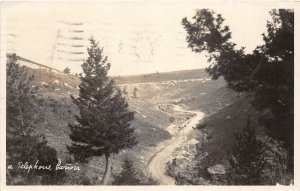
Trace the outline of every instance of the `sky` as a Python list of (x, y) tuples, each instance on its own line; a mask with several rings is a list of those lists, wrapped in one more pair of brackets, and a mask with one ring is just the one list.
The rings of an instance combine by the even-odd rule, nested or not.
[(23, 57), (42, 64), (62, 70), (68, 66), (72, 73), (81, 73), (82, 59), (87, 58), (86, 49), (89, 37), (92, 36), (99, 41), (99, 45), (104, 48), (104, 55), (108, 56), (108, 60), (111, 64), (110, 75), (127, 75), (204, 68), (208, 66), (205, 55), (192, 52), (187, 46), (186, 33), (181, 23), (183, 17), (191, 18), (195, 13), (195, 9), (210, 8), (222, 15), (225, 20), (225, 24), (229, 26), (232, 32), (232, 42), (245, 47), (247, 52), (253, 51), (256, 46), (263, 43), (261, 34), (266, 32), (266, 23), (270, 18), (269, 13), (271, 5), (260, 6), (253, 4), (229, 3), (221, 5), (217, 4), (209, 4), (193, 1), (186, 2), (156, 1), (94, 1), (84, 2), (80, 1), (74, 2), (58, 1), (36, 2), (25, 1), (27, 2), (6, 2), (5, 7), (5, 18), (6, 48), (7, 52), (14, 52)]

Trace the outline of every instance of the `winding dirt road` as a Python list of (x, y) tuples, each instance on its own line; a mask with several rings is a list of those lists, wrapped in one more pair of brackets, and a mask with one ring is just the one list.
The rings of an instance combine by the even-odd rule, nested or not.
[[(173, 152), (178, 148), (186, 141), (187, 137), (187, 135), (193, 131), (193, 127), (195, 127), (198, 122), (204, 117), (204, 113), (199, 111), (191, 111), (182, 109), (179, 105), (175, 105), (174, 110), (181, 112), (190, 113), (195, 114), (195, 116), (190, 119), (179, 125), (181, 128), (173, 137), (172, 139), (167, 141), (159, 147), (157, 152), (150, 158), (148, 165), (148, 170), (151, 174), (152, 178), (159, 181), (161, 185), (175, 185), (175, 180), (165, 174), (165, 170), (166, 164), (172, 155)], [(175, 124), (171, 124), (172, 127)]]

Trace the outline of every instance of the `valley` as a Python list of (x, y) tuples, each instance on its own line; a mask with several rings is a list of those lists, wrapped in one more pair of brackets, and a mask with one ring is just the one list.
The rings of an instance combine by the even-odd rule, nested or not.
[[(80, 2), (61, 5), (50, 2), (42, 5), (31, 3), (12, 4), (8, 2), (3, 4), (7, 13), (8, 32), (3, 36), (6, 41), (2, 56), (6, 58), (6, 73), (3, 80), (1, 101), (6, 140), (4, 147), (6, 163), (6, 185), (227, 185), (293, 185), (295, 172), (295, 108), (294, 33), (294, 8), (275, 9), (270, 5), (261, 10), (257, 7), (241, 6), (238, 12), (233, 9), (204, 8), (196, 2), (172, 5), (168, 2), (142, 3), (131, 2), (117, 3), (98, 2), (94, 4)], [(241, 22), (233, 22), (238, 18)]]
[[(145, 175), (150, 176), (161, 184), (175, 184), (174, 179), (166, 174), (167, 164), (175, 158), (181, 160), (191, 161), (196, 151), (196, 145), (199, 144), (205, 135), (204, 131), (200, 131), (195, 128), (200, 121), (206, 119), (211, 115), (228, 106), (236, 100), (240, 95), (227, 88), (223, 79), (211, 80), (204, 70), (192, 70), (188, 71), (179, 71), (159, 74), (157, 73), (137, 76), (117, 77), (113, 77), (125, 96), (129, 104), (130, 109), (135, 112), (135, 119), (132, 123), (138, 143), (134, 148), (125, 150), (118, 154), (113, 156), (113, 171), (119, 172), (122, 158), (129, 157), (133, 162), (135, 167)], [(78, 108), (71, 102), (70, 95), (77, 96), (79, 80), (78, 77), (71, 74), (55, 73), (39, 69), (29, 69), (35, 76), (35, 84), (39, 87), (40, 105), (43, 110), (43, 119), (40, 119), (39, 126), (39, 130), (45, 135), (49, 145), (53, 147), (58, 151), (58, 155), (63, 162), (72, 158), (67, 151), (66, 146), (72, 144), (68, 136), (70, 131), (68, 125), (74, 121), (74, 115), (78, 114)], [(82, 166), (82, 171), (73, 173), (72, 176), (80, 177), (87, 176), (95, 184), (99, 184), (99, 178), (103, 172), (104, 159), (95, 157), (90, 160), (88, 164), (77, 164)], [(77, 184), (75, 181), (70, 184)]]
[(175, 155), (174, 154), (174, 150), (180, 148), (186, 141), (189, 145), (190, 144), (190, 140), (188, 140), (188, 136), (192, 134), (195, 127), (204, 116), (203, 112), (197, 111), (191, 111), (185, 110), (175, 105), (174, 110), (180, 112), (186, 113), (195, 115), (192, 118), (177, 126), (173, 124), (172, 124), (167, 128), (171, 129), (175, 129), (173, 128), (179, 129), (174, 131), (170, 130), (171, 131), (173, 135), (172, 139), (162, 143), (158, 148), (158, 151), (153, 155), (149, 161), (148, 166), (148, 170), (151, 174), (154, 179), (159, 180), (160, 184), (163, 185), (174, 185), (175, 181), (171, 178), (165, 174), (165, 172), (166, 166), (165, 161), (170, 161), (171, 156), (172, 157), (179, 157)]

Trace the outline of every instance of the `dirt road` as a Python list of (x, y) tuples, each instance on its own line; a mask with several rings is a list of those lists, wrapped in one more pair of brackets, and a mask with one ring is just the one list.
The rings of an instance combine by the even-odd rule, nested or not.
[[(187, 135), (193, 131), (193, 127), (195, 127), (198, 122), (204, 117), (204, 113), (203, 113), (199, 111), (191, 111), (182, 109), (179, 105), (175, 105), (174, 110), (181, 112), (192, 113), (196, 115), (182, 124), (178, 125), (182, 128), (175, 134), (174, 134), (173, 138), (160, 145), (157, 152), (153, 155), (149, 161), (148, 166), (148, 170), (151, 174), (152, 178), (159, 181), (161, 185), (173, 185), (175, 184), (175, 180), (165, 174), (165, 170), (166, 164), (170, 159), (170, 156), (171, 158), (173, 152), (178, 148), (186, 141), (187, 137)], [(174, 123), (170, 125), (174, 126)]]

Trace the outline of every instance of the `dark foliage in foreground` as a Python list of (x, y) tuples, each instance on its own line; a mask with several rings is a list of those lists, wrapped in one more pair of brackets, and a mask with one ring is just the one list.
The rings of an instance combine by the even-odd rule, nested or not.
[[(63, 170), (57, 171), (53, 170), (58, 162), (56, 150), (48, 146), (44, 137), (36, 131), (36, 121), (41, 117), (42, 113), (38, 107), (36, 95), (36, 88), (32, 84), (33, 76), (28, 75), (24, 67), (20, 67), (17, 63), (16, 55), (15, 54), (9, 55), (6, 67), (7, 73), (7, 116), (6, 137), (7, 135), (6, 144), (6, 149), (7, 165), (12, 165), (14, 169), (7, 169), (7, 184), (61, 184), (65, 174)], [(38, 165), (52, 166), (52, 170), (39, 170), (32, 169), (27, 174), (27, 170), (18, 169), (18, 163), (20, 162), (34, 165), (38, 160)]]
[(266, 159), (264, 157), (264, 153), (265, 149), (261, 141), (257, 139), (257, 137), (254, 129), (251, 125), (250, 120), (248, 118), (246, 126), (242, 129), (240, 133), (235, 135), (236, 141), (230, 153), (228, 153), (227, 158), (229, 165), (227, 176), (227, 180), (228, 184), (241, 185), (258, 185), (263, 184), (262, 179), (263, 171), (265, 167), (266, 163)]
[(261, 114), (260, 122), (265, 128), (270, 136), (278, 140), (283, 142), (284, 146), (289, 152), (289, 159), (288, 168), (293, 172), (294, 140), (294, 44), (294, 11), (289, 9), (272, 10), (270, 13), (272, 17), (272, 21), (267, 21), (267, 34), (263, 34), (264, 40), (264, 44), (258, 47), (250, 54), (246, 54), (243, 47), (238, 49), (235, 43), (231, 42), (231, 33), (229, 27), (222, 24), (224, 20), (220, 14), (216, 14), (214, 11), (207, 9), (201, 9), (196, 12), (192, 22), (185, 18), (181, 21), (187, 32), (187, 38), (188, 46), (195, 52), (199, 53), (204, 52), (208, 52), (208, 60), (211, 64), (206, 70), (215, 80), (222, 75), (227, 82), (229, 87), (237, 91), (247, 91), (253, 95), (253, 104)]
[(116, 174), (116, 173), (113, 175), (114, 181), (112, 181), (112, 185), (157, 185), (158, 183), (158, 182), (149, 177), (147, 177), (136, 171), (131, 160), (126, 157), (123, 161), (122, 166), (122, 170), (120, 173)]

